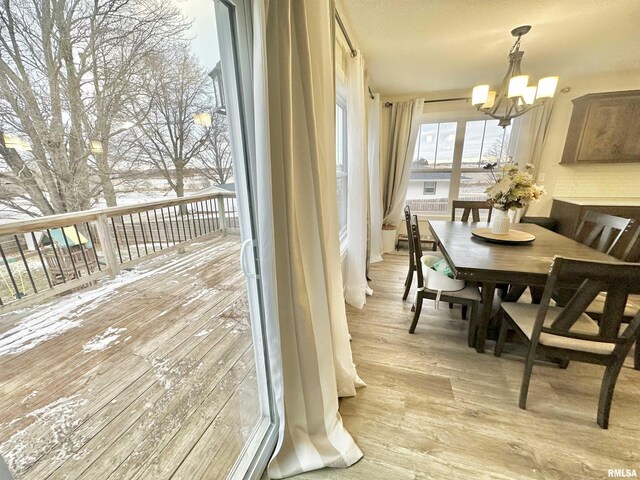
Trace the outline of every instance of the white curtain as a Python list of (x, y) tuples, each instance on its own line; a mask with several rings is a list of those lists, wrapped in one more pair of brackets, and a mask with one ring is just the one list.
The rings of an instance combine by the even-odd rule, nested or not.
[(278, 443), (268, 469), (271, 478), (281, 478), (324, 467), (347, 467), (361, 458), (362, 453), (344, 428), (338, 410), (338, 395), (354, 395), (356, 386), (362, 385), (352, 361), (342, 288), (338, 233), (335, 164), (335, 114), (333, 64), (333, 2), (301, 2), (296, 0), (254, 1), (254, 96), (256, 119), (256, 155), (259, 181), (257, 187), (258, 204), (274, 215), (260, 215), (259, 221), (262, 282), (264, 289), (271, 372), (279, 421)]
[(370, 216), (370, 263), (374, 263), (382, 261), (382, 235), (381, 231), (382, 221), (382, 201), (380, 185), (380, 123), (381, 103), (379, 94), (374, 94), (374, 98), (369, 100), (368, 119), (368, 152), (369, 174)]
[(419, 98), (412, 101), (394, 103), (392, 107), (390, 127), (388, 163), (383, 193), (383, 209), (384, 214), (383, 223), (398, 226), (401, 219), (406, 197), (409, 182), (411, 167), (419, 126), (425, 99)]
[[(517, 141), (514, 158), (519, 165), (530, 163), (535, 166), (534, 177), (538, 179), (541, 158), (548, 138), (549, 130), (554, 108), (555, 99), (551, 97), (542, 107), (537, 109), (525, 116), (518, 119)], [(529, 205), (523, 209), (519, 210), (515, 219), (519, 222), (522, 216), (526, 215)]]
[(350, 56), (348, 62), (347, 77), (347, 149), (348, 153), (347, 224), (347, 246), (345, 262), (344, 295), (347, 303), (361, 309), (366, 304), (366, 295), (372, 293), (368, 286), (366, 275), (367, 251), (367, 228), (369, 209), (369, 192), (367, 128), (365, 90), (365, 66), (361, 51), (354, 57)]

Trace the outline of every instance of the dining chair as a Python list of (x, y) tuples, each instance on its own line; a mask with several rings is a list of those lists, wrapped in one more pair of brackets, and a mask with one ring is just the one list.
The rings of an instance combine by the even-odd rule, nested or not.
[[(629, 241), (620, 259), (626, 262), (637, 262), (640, 248), (640, 226), (638, 226)], [(640, 308), (640, 295), (631, 294), (627, 299), (623, 315), (625, 322), (629, 322)], [(599, 320), (603, 314), (606, 301), (606, 294), (600, 293), (589, 306), (587, 309), (588, 314)], [(640, 339), (637, 339), (634, 351), (634, 370), (640, 370)]]
[(631, 236), (629, 240), (621, 257), (621, 260), (628, 262), (636, 262), (640, 261), (640, 220), (634, 221), (635, 231)]
[[(640, 310), (626, 326), (622, 326), (624, 308), (629, 294), (640, 294), (640, 264), (597, 262), (555, 257), (540, 305), (517, 303), (503, 303), (501, 308), (502, 320), (500, 333), (494, 352), (496, 356), (501, 356), (508, 330), (513, 329), (526, 345), (527, 352), (519, 402), (520, 408), (525, 409), (532, 371), (536, 354), (555, 359), (572, 360), (602, 365), (606, 367), (601, 387), (597, 418), (598, 425), (604, 429), (608, 428), (610, 410), (617, 377), (632, 346), (640, 333)], [(566, 284), (577, 288), (565, 307), (550, 306), (553, 292), (560, 285)], [(587, 308), (602, 291), (607, 293), (603, 316), (599, 324), (586, 313)]]
[(402, 299), (406, 300), (408, 296), (416, 269), (415, 265), (414, 244), (413, 239), (411, 233), (411, 211), (409, 205), (405, 205), (404, 212), (407, 235), (407, 240), (409, 251), (409, 267), (407, 275), (405, 282), (405, 288), (404, 293)]
[[(414, 243), (414, 262), (416, 270), (417, 284), (417, 290), (413, 309), (414, 314), (409, 333), (414, 333), (420, 316), (424, 299), (431, 299), (437, 302), (442, 301), (448, 303), (453, 303), (468, 307), (470, 308), (469, 323), (469, 336), (473, 335), (476, 329), (477, 318), (481, 296), (477, 286), (458, 281), (462, 288), (456, 291), (428, 288), (438, 283), (437, 281), (431, 281), (430, 275), (442, 275), (441, 273), (433, 271), (428, 265), (428, 260), (434, 258), (430, 255), (423, 255), (420, 240), (420, 234), (417, 216), (414, 215), (411, 222), (410, 229)], [(446, 278), (453, 283), (453, 279)]]
[(601, 252), (609, 254), (614, 248), (622, 236), (631, 221), (632, 220), (598, 212), (592, 210), (588, 210), (581, 221), (576, 231), (574, 238), (584, 244), (596, 249)]
[(469, 217), (471, 217), (471, 221), (476, 222), (480, 222), (481, 211), (488, 210), (487, 223), (490, 223), (493, 208), (490, 202), (486, 201), (478, 201), (452, 200), (451, 221), (456, 221), (457, 210), (462, 209), (462, 215), (460, 220), (464, 222), (470, 222)]

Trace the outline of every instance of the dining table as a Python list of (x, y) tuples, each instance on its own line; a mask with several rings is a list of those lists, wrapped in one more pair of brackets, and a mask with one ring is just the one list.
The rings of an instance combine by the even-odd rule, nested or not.
[(546, 283), (554, 257), (559, 256), (584, 260), (611, 262), (618, 263), (617, 259), (574, 240), (534, 224), (517, 223), (511, 225), (510, 229), (532, 234), (535, 238), (532, 242), (511, 244), (497, 243), (473, 236), (472, 230), (488, 226), (486, 222), (429, 221), (430, 230), (456, 279), (481, 283), (482, 303), (475, 333), (470, 336), (477, 352), (484, 353), (487, 333), (492, 317), (492, 309), (497, 285), (506, 284), (510, 286), (509, 292), (503, 301), (516, 301), (521, 293), (528, 287), (538, 292)]

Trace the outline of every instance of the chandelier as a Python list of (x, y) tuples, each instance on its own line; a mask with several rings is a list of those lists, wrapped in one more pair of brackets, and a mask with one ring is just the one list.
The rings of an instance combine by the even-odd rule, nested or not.
[(558, 81), (558, 76), (543, 77), (539, 80), (537, 85), (528, 86), (530, 76), (521, 74), (521, 62), (524, 52), (520, 50), (521, 37), (530, 31), (531, 26), (527, 25), (512, 29), (511, 34), (517, 38), (509, 53), (509, 68), (498, 91), (490, 90), (490, 85), (479, 85), (474, 87), (472, 93), (472, 104), (479, 110), (499, 121), (499, 126), (505, 127), (511, 124), (511, 119), (520, 116), (541, 105), (548, 99), (553, 97)]

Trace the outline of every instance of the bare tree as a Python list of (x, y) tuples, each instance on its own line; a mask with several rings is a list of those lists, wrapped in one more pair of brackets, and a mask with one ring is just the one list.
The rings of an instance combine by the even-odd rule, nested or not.
[(201, 175), (213, 181), (214, 184), (221, 185), (227, 184), (233, 176), (233, 168), (228, 128), (228, 123), (226, 115), (219, 113), (213, 113), (211, 125), (209, 133), (208, 141), (204, 148), (194, 162), (195, 166)]
[[(182, 34), (186, 27), (177, 9), (161, 0), (0, 0), (4, 4), (0, 10), (0, 179), (14, 186), (15, 196), (0, 196), (0, 203), (31, 215), (59, 213), (88, 208), (102, 195), (110, 205), (116, 204), (111, 175), (122, 155), (111, 155), (110, 148), (121, 143), (118, 139), (130, 124), (130, 113), (123, 108), (129, 98), (138, 94), (146, 77), (142, 69), (144, 59), (167, 47), (168, 39)], [(23, 139), (23, 148), (7, 145), (4, 134)]]
[[(148, 78), (145, 84), (145, 95), (137, 100), (140, 106), (132, 110), (140, 110), (143, 105), (149, 105), (148, 112), (137, 121), (135, 146), (139, 162), (148, 164), (162, 175), (179, 198), (184, 196), (184, 183), (186, 170), (211, 144), (212, 132), (214, 128), (213, 120), (207, 112), (211, 111), (212, 84), (205, 71), (188, 49), (186, 44), (175, 44), (170, 54), (157, 55), (148, 61)], [(203, 116), (211, 120), (211, 125), (196, 119)]]
[(484, 164), (491, 164), (495, 163), (498, 164), (505, 163), (508, 159), (508, 151), (510, 140), (510, 132), (505, 131), (504, 134), (496, 139), (493, 144), (489, 145), (486, 150), (482, 154), (482, 158), (481, 162)]

